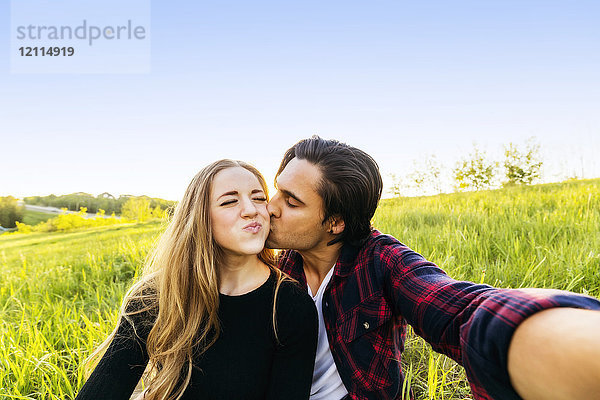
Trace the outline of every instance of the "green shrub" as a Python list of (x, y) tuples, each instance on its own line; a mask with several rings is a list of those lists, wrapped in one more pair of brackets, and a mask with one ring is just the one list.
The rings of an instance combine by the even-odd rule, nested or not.
[(12, 228), (16, 227), (16, 221), (23, 221), (24, 212), (24, 208), (18, 205), (18, 200), (11, 196), (7, 196), (5, 197), (0, 197), (0, 226), (7, 228)]

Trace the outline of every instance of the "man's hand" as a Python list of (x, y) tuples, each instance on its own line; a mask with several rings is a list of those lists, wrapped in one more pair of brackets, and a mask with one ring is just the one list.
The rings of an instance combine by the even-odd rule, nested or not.
[(508, 361), (508, 371), (514, 388), (524, 400), (581, 399), (591, 400), (600, 398), (600, 312), (569, 308), (554, 308), (537, 313), (527, 319), (516, 329), (509, 348)]

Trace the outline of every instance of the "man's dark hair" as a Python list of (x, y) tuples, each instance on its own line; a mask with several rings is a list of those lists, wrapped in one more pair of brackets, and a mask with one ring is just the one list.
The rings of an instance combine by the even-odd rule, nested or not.
[(275, 179), (280, 175), (290, 161), (294, 158), (305, 160), (318, 167), (322, 174), (322, 181), (317, 184), (317, 191), (323, 200), (325, 213), (323, 223), (331, 217), (341, 216), (345, 224), (345, 229), (336, 239), (328, 243), (330, 245), (340, 241), (354, 245), (360, 245), (368, 236), (372, 229), (371, 220), (377, 207), (382, 191), (382, 180), (377, 163), (371, 156), (361, 150), (336, 140), (327, 140), (315, 135), (310, 138), (302, 140), (286, 151)]

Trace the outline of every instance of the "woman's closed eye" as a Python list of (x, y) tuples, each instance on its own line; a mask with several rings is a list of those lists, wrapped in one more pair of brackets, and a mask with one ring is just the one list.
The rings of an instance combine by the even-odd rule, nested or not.
[(237, 202), (239, 200), (235, 199), (229, 199), (231, 200), (226, 200), (221, 203), (220, 206), (224, 206), (233, 204)]
[[(223, 206), (232, 205), (238, 202), (238, 199), (229, 199), (220, 203), (220, 206)], [(258, 196), (260, 197), (256, 197), (252, 198), (252, 201), (261, 203), (267, 201), (266, 197), (262, 196)]]

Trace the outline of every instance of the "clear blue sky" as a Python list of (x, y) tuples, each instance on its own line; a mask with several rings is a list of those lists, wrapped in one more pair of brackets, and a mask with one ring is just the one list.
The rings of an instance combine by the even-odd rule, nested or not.
[(151, 2), (151, 72), (144, 74), (12, 74), (10, 70), (10, 8), (7, 1), (0, 8), (0, 108), (0, 194), (17, 196), (84, 191), (91, 193), (142, 194), (178, 200), (193, 175), (207, 163), (222, 157), (242, 159), (256, 164), (271, 180), (284, 150), (298, 140), (315, 134), (348, 142), (371, 153), (380, 164), (383, 174), (407, 172), (418, 158), (434, 154), (449, 168), (472, 148), (473, 142), (499, 157), (503, 144), (536, 136), (546, 159), (546, 180), (555, 180), (574, 175), (600, 176), (600, 69), (600, 3), (596, 1), (373, 1), (286, 2), (259, 1), (175, 2)]

